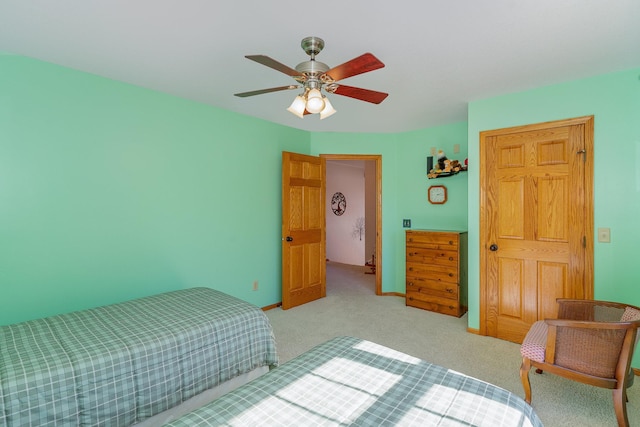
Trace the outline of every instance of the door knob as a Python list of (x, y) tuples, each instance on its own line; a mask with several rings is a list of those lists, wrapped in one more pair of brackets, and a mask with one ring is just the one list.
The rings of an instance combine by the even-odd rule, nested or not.
[(495, 244), (491, 244), (493, 245), (490, 245), (489, 249), (492, 251), (496, 251), (498, 250), (498, 246)]
[(287, 242), (289, 242), (293, 241), (293, 238), (291, 236), (287, 236), (286, 239)]

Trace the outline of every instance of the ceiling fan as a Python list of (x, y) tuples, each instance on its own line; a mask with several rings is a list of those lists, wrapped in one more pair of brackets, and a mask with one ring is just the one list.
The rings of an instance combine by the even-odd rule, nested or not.
[(301, 118), (308, 114), (320, 114), (321, 119), (328, 117), (336, 112), (326, 96), (321, 93), (322, 88), (325, 92), (349, 97), (376, 104), (380, 103), (389, 95), (386, 93), (339, 84), (338, 81), (384, 67), (383, 63), (370, 53), (366, 53), (342, 64), (332, 68), (325, 64), (315, 60), (315, 56), (324, 49), (324, 42), (320, 37), (305, 37), (301, 42), (301, 46), (310, 59), (299, 64), (293, 69), (265, 55), (248, 55), (244, 57), (293, 77), (299, 84), (238, 93), (234, 96), (245, 97), (280, 91), (303, 88), (303, 92), (295, 98), (292, 104), (287, 110)]

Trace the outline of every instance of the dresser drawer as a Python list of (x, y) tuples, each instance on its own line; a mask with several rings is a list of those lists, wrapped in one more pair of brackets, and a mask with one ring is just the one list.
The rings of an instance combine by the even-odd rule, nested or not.
[(456, 251), (458, 248), (458, 233), (436, 232), (431, 232), (429, 233), (406, 231), (406, 242), (407, 246), (437, 249), (452, 250)]
[(427, 295), (436, 296), (442, 298), (453, 299), (457, 301), (459, 296), (459, 285), (455, 283), (432, 281), (434, 280), (426, 280), (421, 278), (407, 277), (406, 282), (406, 293), (414, 292), (423, 293)]
[(406, 277), (415, 277), (437, 281), (457, 283), (459, 275), (459, 269), (456, 267), (446, 266), (434, 264), (423, 264), (410, 262), (406, 262)]
[(458, 269), (459, 256), (457, 251), (453, 251), (437, 249), (414, 247), (406, 247), (406, 262), (416, 263), (435, 264), (447, 266)]
[(450, 315), (461, 317), (462, 311), (459, 305), (458, 301), (426, 295), (419, 292), (411, 292), (407, 291), (406, 305)]

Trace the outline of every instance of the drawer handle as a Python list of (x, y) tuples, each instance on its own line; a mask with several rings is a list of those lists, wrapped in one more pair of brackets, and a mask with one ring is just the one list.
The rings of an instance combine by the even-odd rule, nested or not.
[(453, 293), (453, 289), (449, 288), (448, 289), (447, 287), (446, 292), (451, 293)]
[(453, 261), (453, 257), (449, 257), (449, 261)]
[(409, 242), (413, 242), (413, 239), (411, 238), (409, 238)]
[(413, 267), (411, 267), (410, 266), (409, 271), (413, 271)]
[(453, 273), (449, 273), (449, 275), (448, 273), (449, 277), (453, 277)]
[(453, 241), (449, 241), (449, 244), (452, 245), (453, 245)]
[(453, 308), (455, 307), (450, 305), (449, 308), (451, 310), (455, 309)]

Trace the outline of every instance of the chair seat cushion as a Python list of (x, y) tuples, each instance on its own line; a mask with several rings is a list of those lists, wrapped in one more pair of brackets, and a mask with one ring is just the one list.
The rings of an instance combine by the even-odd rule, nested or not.
[(534, 322), (522, 343), (520, 351), (523, 357), (539, 362), (544, 362), (545, 358), (545, 351), (547, 339), (547, 335), (548, 327), (544, 320)]

